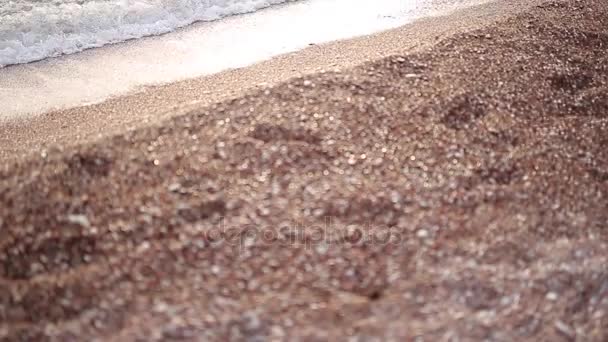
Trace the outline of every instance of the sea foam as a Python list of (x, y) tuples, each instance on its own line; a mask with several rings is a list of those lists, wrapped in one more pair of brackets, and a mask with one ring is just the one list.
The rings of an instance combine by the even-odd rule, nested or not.
[(141, 37), (166, 33), (198, 21), (210, 21), (237, 14), (252, 12), (269, 6), (294, 0), (9, 0), (0, 2), (0, 67), (12, 64), (25, 63), (51, 57), (78, 52), (87, 49)]

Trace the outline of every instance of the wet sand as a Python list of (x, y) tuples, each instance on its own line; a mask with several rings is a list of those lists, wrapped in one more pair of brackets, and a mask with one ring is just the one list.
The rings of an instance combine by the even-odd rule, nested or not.
[(186, 114), (78, 145), (66, 144), (0, 165), (0, 335), (9, 340), (20, 339), (195, 340), (456, 340), (564, 340), (605, 341), (608, 337), (608, 95), (608, 5), (602, 0), (548, 2), (481, 29), (453, 35), (421, 50), (410, 50), (339, 71), (313, 74), (247, 92), (220, 102), (188, 109)]

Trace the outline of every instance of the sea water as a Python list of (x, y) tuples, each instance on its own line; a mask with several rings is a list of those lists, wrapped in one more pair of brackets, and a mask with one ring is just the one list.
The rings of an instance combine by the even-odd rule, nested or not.
[(292, 0), (1, 0), (0, 5), (0, 67), (12, 64), (24, 63), (64, 54), (69, 54), (91, 48), (141, 37), (166, 33), (199, 21), (213, 21), (227, 16), (251, 12), (267, 7)]

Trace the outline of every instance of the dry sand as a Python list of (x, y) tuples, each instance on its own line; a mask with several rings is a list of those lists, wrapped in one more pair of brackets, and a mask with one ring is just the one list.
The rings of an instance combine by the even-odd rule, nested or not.
[(9, 340), (211, 340), (343, 340), (370, 341), (383, 340), (606, 341), (608, 337), (608, 53), (608, 4), (602, 0), (574, 1), (551, 1), (482, 29), (449, 37), (424, 50), (373, 60), (350, 69), (297, 78), (204, 107), (166, 121), (77, 146), (51, 150), (0, 167), (0, 335)]

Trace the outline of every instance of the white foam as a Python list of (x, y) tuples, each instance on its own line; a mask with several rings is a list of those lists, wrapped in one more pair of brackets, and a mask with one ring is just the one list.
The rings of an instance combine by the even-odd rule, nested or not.
[(210, 21), (232, 15), (252, 12), (272, 5), (295, 0), (7, 0), (1, 0), (0, 5), (0, 67), (12, 64), (25, 63), (51, 57), (78, 52), (87, 49), (136, 38), (166, 33), (198, 21)]

